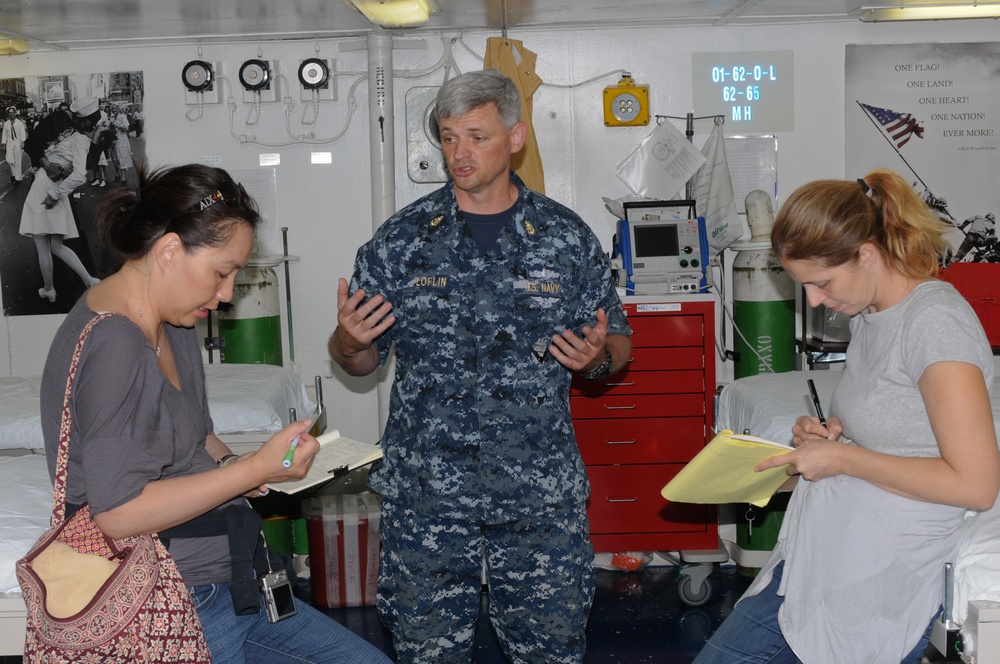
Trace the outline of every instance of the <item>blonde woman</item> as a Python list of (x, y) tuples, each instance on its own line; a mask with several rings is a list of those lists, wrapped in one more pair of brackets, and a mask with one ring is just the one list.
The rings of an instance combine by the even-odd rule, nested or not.
[(905, 180), (890, 170), (878, 169), (855, 181), (814, 181), (796, 190), (781, 208), (772, 230), (772, 245), (783, 267), (804, 289), (810, 303), (850, 316), (851, 336), (843, 376), (835, 390), (826, 427), (815, 416), (800, 416), (792, 430), (797, 450), (757, 464), (758, 470), (787, 464), (787, 473), (802, 475), (788, 507), (775, 549), (748, 591), (696, 659), (696, 664), (753, 662), (858, 663), (920, 662), (930, 625), (942, 602), (944, 563), (955, 560), (967, 510), (989, 510), (1000, 491), (1000, 459), (989, 394), (993, 381), (993, 356), (984, 332), (969, 304), (951, 285), (935, 279), (940, 258), (949, 247), (943, 237), (949, 227), (932, 214)]

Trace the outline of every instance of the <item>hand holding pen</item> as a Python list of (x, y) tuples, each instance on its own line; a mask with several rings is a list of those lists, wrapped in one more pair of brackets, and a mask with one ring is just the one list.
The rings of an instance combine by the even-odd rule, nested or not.
[(821, 425), (827, 428), (827, 422), (824, 415), (816, 387), (813, 379), (807, 379), (808, 388), (809, 388), (815, 411)]
[(293, 465), (295, 451), (301, 438), (300, 434), (292, 440), (286, 453), (282, 461), (282, 467), (289, 468)]
[(309, 431), (312, 422), (308, 419), (294, 422), (267, 441), (263, 447), (254, 454), (254, 458), (267, 458), (265, 472), (269, 474), (268, 481), (278, 482), (301, 478), (307, 472), (312, 460), (318, 449), (318, 444)]
[(793, 444), (797, 446), (811, 439), (815, 440), (821, 438), (828, 440), (836, 440), (840, 437), (842, 430), (840, 420), (835, 417), (829, 420), (825, 417), (815, 384), (812, 379), (807, 379), (810, 394), (819, 423), (818, 427), (815, 418), (805, 416), (798, 418), (792, 430), (794, 437)]
[(293, 422), (280, 432), (271, 437), (261, 448), (242, 454), (238, 459), (239, 463), (224, 463), (218, 467), (228, 469), (235, 466), (239, 468), (237, 475), (254, 483), (242, 495), (251, 498), (267, 495), (269, 491), (268, 483), (302, 479), (308, 472), (319, 446), (315, 438), (308, 432), (313, 422), (309, 419)]

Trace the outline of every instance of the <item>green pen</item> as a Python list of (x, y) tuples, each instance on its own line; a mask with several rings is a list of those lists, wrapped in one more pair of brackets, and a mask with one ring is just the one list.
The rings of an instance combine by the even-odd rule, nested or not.
[(285, 468), (290, 468), (293, 462), (295, 450), (300, 440), (300, 436), (296, 436), (291, 442), (288, 450), (282, 461), (282, 466)]

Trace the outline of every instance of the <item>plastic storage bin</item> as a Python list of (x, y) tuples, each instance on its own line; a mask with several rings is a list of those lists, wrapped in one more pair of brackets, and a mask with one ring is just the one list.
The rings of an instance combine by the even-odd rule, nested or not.
[(317, 605), (332, 608), (374, 605), (381, 543), (379, 533), (381, 500), (379, 494), (349, 494), (345, 495), (321, 495), (302, 501), (301, 512), (306, 521), (313, 602)]

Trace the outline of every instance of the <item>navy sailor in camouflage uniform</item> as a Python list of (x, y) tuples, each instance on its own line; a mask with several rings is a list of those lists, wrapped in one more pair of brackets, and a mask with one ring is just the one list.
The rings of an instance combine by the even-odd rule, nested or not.
[(514, 83), (495, 70), (470, 72), (444, 83), (435, 103), (440, 136), (451, 182), (392, 216), (358, 252), (352, 282), (339, 280), (338, 325), (329, 342), (330, 355), (351, 375), (368, 375), (385, 361), (393, 344), (397, 364), (383, 440), (384, 460), (369, 475), (369, 485), (383, 495), (381, 560), (377, 604), (381, 617), (392, 633), (399, 662), (470, 662), (485, 570), (491, 622), (508, 657), (515, 662), (581, 662), (586, 648), (585, 629), (594, 593), (593, 554), (585, 511), (589, 485), (573, 433), (568, 394), (573, 371), (596, 381), (623, 367), (630, 353), (629, 328), (611, 279), (609, 262), (592, 230), (571, 210), (527, 188), (510, 169), (510, 157), (522, 148), (527, 128), (520, 120), (520, 100)]

